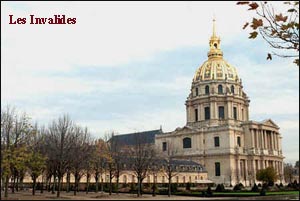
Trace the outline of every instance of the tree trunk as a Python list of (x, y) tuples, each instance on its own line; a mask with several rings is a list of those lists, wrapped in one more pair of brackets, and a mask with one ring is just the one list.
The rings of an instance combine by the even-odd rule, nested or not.
[(103, 182), (103, 179), (101, 175), (101, 190), (102, 194), (104, 190)]
[(98, 192), (99, 178), (99, 177), (98, 173), (96, 173), (95, 176), (95, 184), (96, 182), (95, 191), (97, 194)]
[(24, 176), (20, 176), (20, 190), (24, 190), (24, 183), (23, 185)]
[(110, 179), (109, 184), (110, 182), (109, 189), (109, 195), (113, 194), (112, 193), (112, 179), (110, 175)]
[(140, 186), (141, 188), (140, 183), (140, 177), (138, 175), (138, 187), (137, 196), (140, 197), (141, 195), (141, 191)]
[(117, 183), (116, 184), (117, 188), (116, 186), (117, 190), (116, 188), (117, 192), (118, 195), (119, 190), (119, 174), (117, 177)]
[(8, 191), (9, 181), (9, 177), (7, 174), (5, 181), (5, 197), (8, 197)]
[(90, 175), (88, 172), (87, 175), (86, 180), (87, 178), (86, 183), (86, 194), (88, 194), (89, 189), (89, 185)]
[(51, 176), (49, 180), (49, 177), (46, 181), (47, 191), (50, 192), (51, 178)]
[(44, 184), (43, 175), (42, 173), (42, 180), (41, 185), (41, 189), (40, 193), (43, 194), (43, 188)]
[(17, 179), (16, 186), (16, 190), (18, 193), (19, 189), (19, 185), (20, 177), (18, 174)]
[(56, 183), (56, 179), (54, 175), (52, 190), (52, 194), (55, 194)]
[(59, 176), (58, 179), (58, 184), (57, 197), (60, 197), (61, 183), (61, 176)]
[(13, 195), (15, 192), (15, 185), (16, 175), (16, 171), (13, 171), (13, 178), (12, 191)]
[(156, 183), (154, 178), (154, 180), (152, 192), (152, 196), (156, 196)]
[(168, 186), (168, 197), (172, 196), (171, 195), (171, 177), (169, 177), (168, 181), (169, 179)]
[(31, 179), (33, 180), (33, 184), (32, 195), (34, 196), (35, 195), (36, 181), (36, 177), (35, 176)]
[(77, 188), (78, 183), (77, 185), (78, 181), (77, 183), (78, 180), (78, 177), (75, 173), (75, 182), (74, 186), (75, 184), (74, 189), (74, 196), (76, 196)]
[(66, 190), (67, 194), (70, 190), (70, 171), (68, 171), (67, 174), (67, 179), (66, 177), (67, 183)]

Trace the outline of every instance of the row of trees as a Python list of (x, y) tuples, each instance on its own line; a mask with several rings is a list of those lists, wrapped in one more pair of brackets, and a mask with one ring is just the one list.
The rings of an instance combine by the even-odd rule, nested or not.
[[(104, 138), (94, 139), (86, 127), (82, 127), (74, 123), (68, 115), (64, 115), (53, 121), (47, 126), (32, 124), (29, 116), (25, 114), (18, 114), (14, 108), (7, 106), (5, 109), (1, 108), (1, 190), (4, 190), (6, 198), (8, 195), (9, 183), (13, 192), (18, 191), (23, 182), (26, 173), (30, 173), (33, 183), (33, 189), (32, 194), (35, 195), (36, 182), (37, 178), (42, 174), (42, 190), (44, 185), (49, 191), (52, 184), (52, 194), (57, 189), (57, 197), (60, 197), (63, 177), (66, 175), (66, 191), (70, 192), (70, 185), (71, 175), (73, 175), (75, 180), (74, 189), (74, 195), (78, 192), (80, 179), (86, 175), (87, 194), (91, 177), (94, 176), (96, 183), (96, 192), (98, 192), (99, 181), (101, 190), (103, 192), (103, 179), (101, 178), (104, 171), (109, 173), (109, 193), (111, 196), (112, 190), (112, 181), (115, 177), (118, 186), (121, 173), (124, 169), (124, 164), (130, 160), (130, 165), (138, 180), (138, 188), (137, 195), (141, 196), (142, 183), (147, 175), (160, 171), (159, 166), (154, 164), (157, 159), (157, 155), (153, 145), (145, 143), (140, 135), (135, 135), (135, 140), (134, 145), (125, 147), (114, 137), (114, 133), (107, 134)], [(174, 175), (175, 168), (171, 164), (170, 158), (168, 156), (166, 172), (169, 180), (169, 191), (171, 194), (171, 180)]]

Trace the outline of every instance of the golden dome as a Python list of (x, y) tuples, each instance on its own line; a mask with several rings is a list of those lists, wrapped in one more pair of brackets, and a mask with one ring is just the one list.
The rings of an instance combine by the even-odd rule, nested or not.
[(213, 34), (210, 39), (209, 43), (210, 47), (210, 49), (208, 53), (208, 60), (203, 63), (197, 70), (194, 77), (193, 81), (197, 81), (202, 80), (202, 81), (209, 80), (230, 80), (234, 81), (238, 79), (238, 75), (236, 69), (231, 65), (226, 62), (223, 58), (223, 53), (220, 48), (220, 38), (216, 36), (215, 29), (215, 18), (213, 21)]

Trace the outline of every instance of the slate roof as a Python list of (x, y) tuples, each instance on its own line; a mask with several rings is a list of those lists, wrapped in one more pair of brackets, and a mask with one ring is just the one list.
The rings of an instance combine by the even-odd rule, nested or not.
[(135, 142), (139, 142), (142, 144), (155, 144), (155, 135), (161, 134), (163, 133), (161, 129), (157, 129), (159, 130), (154, 130), (139, 132), (126, 134), (116, 135), (113, 138), (118, 141), (119, 144), (124, 145), (133, 145), (137, 143)]
[[(170, 165), (174, 166), (172, 167), (177, 167), (176, 170), (180, 172), (207, 172), (205, 167), (202, 165), (196, 162), (188, 160), (183, 160), (173, 159), (170, 161)], [(134, 163), (134, 158), (130, 156), (126, 156), (121, 159), (123, 164), (126, 164), (126, 168), (131, 170)], [(168, 164), (167, 160), (162, 158), (156, 158), (154, 161), (153, 165), (155, 166), (162, 167), (162, 166), (166, 167)]]

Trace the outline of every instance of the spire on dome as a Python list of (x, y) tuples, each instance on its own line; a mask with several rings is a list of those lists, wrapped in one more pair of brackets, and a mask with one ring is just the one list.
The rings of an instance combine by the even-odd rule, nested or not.
[(220, 39), (216, 34), (216, 22), (215, 17), (214, 15), (213, 22), (213, 32), (209, 42), (210, 47), (210, 51), (208, 53), (208, 57), (210, 58), (214, 58), (219, 57), (217, 58), (222, 58), (223, 54), (220, 48)]
[(213, 33), (212, 37), (216, 37), (216, 33), (215, 24), (216, 19), (215, 21), (215, 16), (214, 14), (213, 21)]

